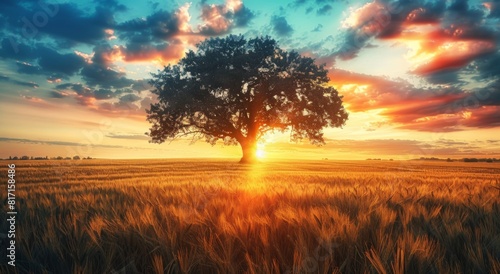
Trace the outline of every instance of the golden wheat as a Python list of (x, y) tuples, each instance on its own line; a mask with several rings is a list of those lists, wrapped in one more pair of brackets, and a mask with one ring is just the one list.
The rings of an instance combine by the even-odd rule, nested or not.
[[(283, 162), (242, 165), (224, 160), (89, 160), (85, 161), (16, 161), (16, 193), (18, 206), (17, 241), (17, 268), (0, 266), (1, 273), (117, 273), (500, 273), (500, 166), (494, 163), (398, 162), (329, 161)], [(6, 193), (1, 191), (1, 198), (6, 199)], [(3, 211), (0, 217), (6, 219)]]

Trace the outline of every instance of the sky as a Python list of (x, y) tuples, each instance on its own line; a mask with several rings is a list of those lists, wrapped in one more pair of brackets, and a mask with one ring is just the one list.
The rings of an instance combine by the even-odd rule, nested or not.
[(449, 1), (397, 0), (350, 1), (346, 0), (300, 0), (280, 1), (246, 0), (151, 1), (107, 0), (101, 1), (1, 0), (0, 5), (0, 159), (12, 156), (75, 156), (101, 158), (178, 158), (209, 157), (240, 158), (242, 153), (239, 147), (212, 146), (202, 141), (192, 143), (190, 139), (179, 139), (161, 144), (149, 143), (146, 109), (156, 100), (148, 83), (151, 75), (169, 64), (174, 64), (199, 42), (207, 38), (241, 34), (249, 38), (268, 35), (277, 40), (281, 47), (315, 59), (317, 64), (326, 64), (331, 85), (341, 94), (350, 118), (344, 127), (324, 130), (326, 145), (317, 148), (306, 141), (291, 144), (286, 133), (266, 136), (259, 146), (260, 154), (268, 158), (345, 159), (387, 158), (410, 159), (422, 157), (459, 158), (467, 157), (500, 158), (500, 1), (460, 0)]

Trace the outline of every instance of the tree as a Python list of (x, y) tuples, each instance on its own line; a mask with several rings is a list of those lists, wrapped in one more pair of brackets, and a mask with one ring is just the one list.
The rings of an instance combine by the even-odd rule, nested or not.
[(212, 38), (199, 43), (195, 52), (191, 50), (175, 65), (168, 65), (152, 77), (150, 83), (153, 87), (152, 92), (158, 96), (159, 102), (151, 105), (147, 112), (147, 119), (152, 125), (148, 134), (152, 143), (162, 143), (168, 139), (193, 134), (194, 141), (203, 137), (212, 145), (221, 140), (227, 145), (240, 143), (243, 155), (240, 162), (255, 162), (256, 143), (265, 133), (277, 130), (283, 132), (289, 129), (292, 142), (307, 138), (312, 143), (318, 145), (324, 144), (322, 128), (327, 127), (342, 127), (349, 116), (342, 105), (342, 98), (334, 88), (328, 85), (329, 79), (324, 65), (319, 66), (314, 63), (314, 59), (302, 56), (294, 51), (286, 51), (278, 47), (277, 42), (269, 37), (261, 37), (248, 40), (241, 36), (232, 35), (225, 38)]

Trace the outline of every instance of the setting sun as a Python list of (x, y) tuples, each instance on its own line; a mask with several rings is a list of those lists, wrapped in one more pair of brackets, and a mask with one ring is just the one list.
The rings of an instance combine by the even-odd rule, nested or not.
[(265, 151), (262, 149), (260, 148), (256, 150), (256, 157), (259, 158), (264, 158), (265, 156)]

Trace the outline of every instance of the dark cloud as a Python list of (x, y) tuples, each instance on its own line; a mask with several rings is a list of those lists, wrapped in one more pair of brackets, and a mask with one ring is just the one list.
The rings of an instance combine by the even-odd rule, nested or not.
[[(44, 46), (37, 46), (39, 47), (29, 49), (34, 55), (31, 60), (32, 63), (24, 62), (15, 62), (18, 68), (17, 71), (24, 74), (36, 74), (52, 76), (55, 75), (60, 78), (65, 77), (72, 76), (82, 68), (85, 63), (83, 58), (73, 53), (62, 54), (54, 50)], [(17, 57), (15, 55), (11, 57)]]
[(19, 43), (15, 37), (11, 37), (9, 38), (3, 38), (1, 42), (0, 57), (5, 58), (16, 60), (28, 61), (33, 59), (37, 57), (37, 55), (35, 51), (32, 47), (22, 43)]
[(17, 68), (17, 72), (25, 74), (42, 74), (43, 72), (41, 68), (39, 66), (24, 62), (16, 62)]
[(476, 97), (480, 100), (481, 100), (484, 105), (496, 106), (500, 106), (500, 80), (498, 77), (496, 80), (488, 85), (484, 88), (475, 90)]
[(120, 88), (127, 87), (133, 84), (134, 81), (125, 77), (125, 73), (116, 71), (110, 68), (104, 67), (97, 65), (89, 65), (84, 67), (81, 73), (82, 77), (86, 81), (88, 85), (95, 86), (99, 86), (105, 88)]
[(330, 13), (330, 11), (334, 8), (330, 5), (328, 4), (326, 5), (325, 5), (319, 9), (317, 10), (317, 14), (320, 15), (326, 15)]
[[(14, 3), (2, 1), (0, 8), (3, 11), (2, 16), (13, 34), (19, 34), (22, 38), (29, 39), (40, 39), (39, 35), (45, 35), (59, 41), (59, 45), (71, 46), (77, 43), (93, 44), (107, 37), (104, 30), (115, 27), (114, 13), (125, 9), (126, 7), (114, 1), (97, 2), (98, 4), (92, 13), (79, 9), (77, 5), (73, 3), (49, 4), (42, 1), (33, 1), (21, 0)], [(64, 42), (60, 41), (63, 38)]]
[(134, 94), (128, 94), (119, 98), (119, 101), (122, 103), (132, 103), (137, 101), (141, 99), (142, 98)]
[(242, 6), (239, 10), (234, 13), (235, 26), (238, 27), (243, 27), (248, 26), (251, 21), (255, 16), (255, 13), (253, 12), (245, 6), (243, 4)]
[(0, 81), (3, 82), (8, 82), (21, 86), (33, 88), (38, 88), (39, 86), (39, 85), (33, 82), (19, 81), (21, 80), (11, 79), (10, 77), (2, 75), (0, 75)]
[(110, 9), (102, 7), (98, 7), (92, 15), (88, 16), (84, 16), (85, 13), (80, 10), (73, 4), (60, 4), (58, 14), (49, 20), (49, 22), (41, 31), (73, 41), (92, 44), (105, 38), (105, 29), (112, 28), (115, 24), (113, 15)]
[(99, 6), (104, 7), (116, 12), (123, 12), (129, 10), (128, 7), (123, 4), (120, 3), (116, 0), (94, 0), (95, 3)]
[(32, 82), (28, 82), (16, 80), (12, 80), (10, 81), (18, 85), (32, 88), (37, 88), (40, 86), (36, 83)]
[(58, 83), (62, 81), (63, 75), (59, 74), (53, 74), (47, 77), (47, 82), (52, 83)]
[(443, 70), (445, 71), (441, 71), (434, 73), (426, 75), (425, 78), (429, 83), (434, 84), (452, 84), (457, 85), (464, 82), (459, 79), (459, 71), (457, 70)]
[[(78, 83), (66, 83), (55, 86), (56, 90), (65, 91), (71, 91), (75, 93), (78, 97), (93, 98), (97, 100), (101, 100), (110, 99), (115, 97), (119, 94), (109, 89), (93, 89), (82, 84)], [(66, 96), (68, 94), (57, 91), (54, 91), (52, 94), (54, 98), (61, 98), (56, 93), (60, 95)]]
[[(64, 84), (60, 84), (56, 86), (56, 89), (60, 90), (69, 89), (67, 88), (72, 88), (75, 84), (70, 83), (66, 83)], [(81, 87), (81, 84), (80, 85)]]
[(115, 95), (113, 91), (109, 89), (97, 89), (99, 90), (95, 90), (93, 94), (95, 98), (99, 100), (102, 99), (109, 99), (114, 97)]
[(140, 92), (145, 90), (149, 90), (151, 89), (151, 85), (149, 84), (149, 80), (147, 79), (143, 79), (141, 80), (137, 80), (132, 84), (131, 89), (135, 91)]
[(92, 94), (92, 89), (83, 85), (84, 84), (76, 83), (77, 84), (69, 83), (64, 83), (66, 84), (61, 84), (56, 86), (55, 89), (58, 90), (62, 90), (73, 91), (77, 94), (83, 96), (90, 96), (88, 95)]
[(135, 43), (139, 43), (162, 42), (176, 35), (179, 31), (179, 20), (175, 13), (161, 10), (154, 13), (144, 18), (137, 18), (117, 25), (115, 29), (119, 32), (119, 37), (127, 41)]
[(474, 79), (480, 81), (486, 79), (494, 79), (500, 77), (500, 49), (496, 52), (482, 57), (475, 60), (473, 64), (476, 68), (476, 72), (479, 72), (479, 76)]
[(308, 2), (308, 0), (296, 0), (290, 5), (297, 7), (302, 5)]
[(55, 98), (59, 99), (67, 97), (67, 95), (60, 92), (54, 91), (52, 91), (50, 92), (50, 96), (51, 98)]
[(102, 88), (122, 88), (131, 86), (135, 81), (125, 77), (125, 73), (112, 69), (112, 63), (119, 49), (111, 47), (110, 45), (105, 44), (103, 45), (99, 45), (94, 48), (94, 55), (92, 58), (92, 63), (85, 65), (81, 72), (81, 76), (89, 86), (99, 86)]
[(85, 63), (84, 59), (80, 56), (73, 53), (61, 54), (54, 50), (50, 49), (46, 47), (42, 47), (37, 50), (39, 56), (38, 63), (39, 65), (45, 73), (54, 73), (63, 74), (69, 76), (73, 75), (81, 69)]
[(271, 19), (271, 24), (274, 31), (277, 35), (282, 36), (287, 36), (292, 34), (294, 30), (293, 29), (289, 24), (284, 16), (273, 16)]
[(490, 6), (489, 9), (489, 13), (488, 17), (491, 18), (500, 18), (500, 0), (496, 0), (488, 2)]
[(322, 24), (318, 24), (312, 31), (313, 32), (318, 32), (322, 30), (323, 29), (323, 25)]

